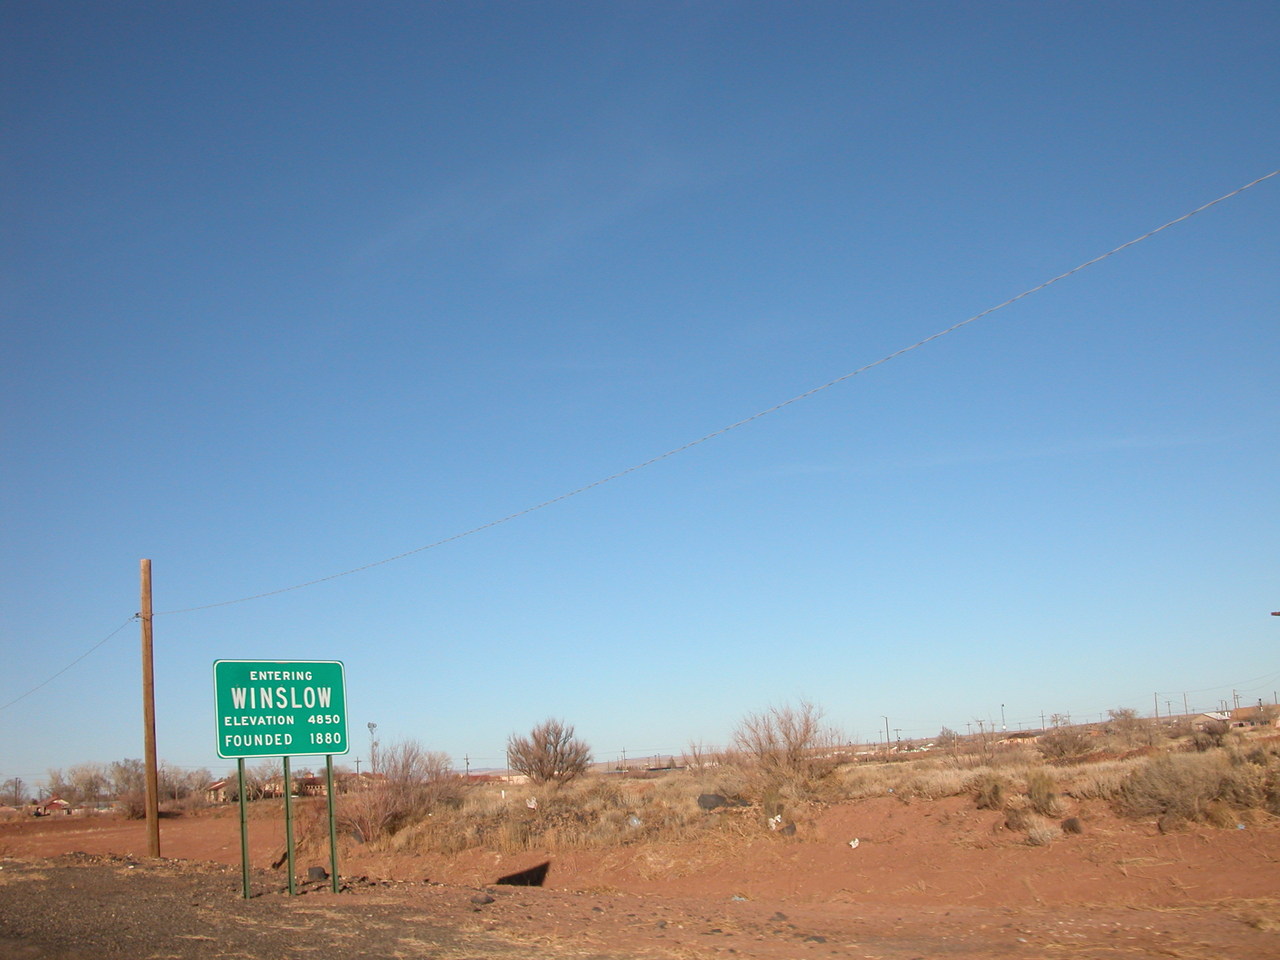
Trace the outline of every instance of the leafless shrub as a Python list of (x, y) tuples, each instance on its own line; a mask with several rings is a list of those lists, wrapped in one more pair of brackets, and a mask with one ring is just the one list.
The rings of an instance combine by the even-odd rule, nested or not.
[(690, 740), (682, 759), (682, 766), (689, 770), (699, 771), (707, 767), (716, 765), (713, 752), (707, 749), (701, 740), (697, 741)]
[(802, 701), (797, 707), (786, 705), (745, 716), (733, 734), (733, 742), (758, 775), (761, 792), (778, 791), (798, 796), (808, 794), (820, 779), (830, 773), (839, 762), (832, 754), (839, 737), (823, 723), (824, 710), (808, 701)]
[(534, 784), (566, 783), (585, 773), (592, 760), (589, 745), (574, 736), (574, 727), (559, 720), (549, 718), (533, 728), (528, 737), (513, 734), (509, 737), (507, 748), (508, 762), (511, 769), (528, 777)]
[(1056, 763), (1070, 762), (1085, 757), (1096, 749), (1091, 737), (1078, 727), (1060, 726), (1043, 735), (1037, 745), (1044, 759)]
[(379, 841), (393, 835), (407, 825), (424, 818), (440, 805), (458, 801), (462, 783), (452, 771), (449, 757), (441, 752), (427, 750), (419, 743), (409, 740), (381, 749), (379, 757), (383, 778), (368, 789), (346, 794), (338, 805), (338, 815), (341, 822), (367, 842)]

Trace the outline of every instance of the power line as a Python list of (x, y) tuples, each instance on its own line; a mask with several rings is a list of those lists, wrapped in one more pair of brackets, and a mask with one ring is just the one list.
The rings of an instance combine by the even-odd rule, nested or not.
[[(928, 344), (1020, 301), (1109, 258), (1257, 185), (1280, 174), (1280, 170), (1274, 170), (1110, 250), (959, 322), (843, 375), (672, 449), (585, 485), (500, 518), (399, 554), (326, 576), (270, 591), (214, 603), (154, 613), (154, 617), (201, 611), (270, 597), (331, 581), (403, 559), (482, 532), (554, 505), (663, 461), (808, 398)], [(104, 644), (135, 619), (135, 615), (48, 679), (0, 707), (0, 711), (7, 709), (50, 683)]]
[(1110, 257), (1239, 194), (1280, 173), (1275, 170), (1192, 210), (1108, 251), (953, 325), (845, 374), (751, 415), (622, 470), (552, 498), (486, 523), (399, 554), (330, 575), (270, 591), (219, 602), (159, 612), (155, 616), (189, 613), (261, 599), (324, 583), (390, 563), (468, 537), (562, 502), (658, 463), (799, 402), (908, 353), (1007, 307)]
[(10, 701), (0, 706), (0, 711), (6, 710), (42, 688), (83, 660), (110, 640), (130, 623), (137, 619), (136, 613), (105, 637), (44, 681)]

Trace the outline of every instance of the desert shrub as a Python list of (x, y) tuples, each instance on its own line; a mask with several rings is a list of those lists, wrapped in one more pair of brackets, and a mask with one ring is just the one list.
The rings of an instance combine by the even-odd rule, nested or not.
[(1078, 835), (1084, 832), (1083, 822), (1077, 817), (1073, 816), (1065, 819), (1060, 824), (1062, 831), (1066, 834), (1073, 834)]
[(1266, 767), (1277, 755), (1276, 745), (1272, 743), (1258, 744), (1244, 754), (1245, 759), (1249, 762), (1262, 767)]
[(1151, 760), (1125, 778), (1115, 801), (1118, 812), (1129, 817), (1155, 817), (1165, 827), (1185, 821), (1226, 822), (1223, 812), (1263, 806), (1267, 799), (1267, 772), (1252, 765), (1233, 765), (1222, 752), (1165, 755)]
[(1058, 784), (1054, 777), (1045, 770), (1032, 770), (1027, 775), (1027, 796), (1032, 808), (1036, 813), (1046, 816), (1060, 816), (1062, 812), (1062, 801), (1058, 794)]
[(453, 854), (466, 849), (481, 848), (508, 853), (530, 850), (551, 851), (597, 849), (644, 842), (677, 841), (715, 833), (738, 820), (746, 808), (731, 806), (712, 815), (697, 806), (696, 778), (675, 774), (658, 779), (639, 781), (611, 776), (586, 776), (567, 784), (496, 786), (486, 785), (469, 788), (462, 802), (412, 824), (390, 840), (391, 848), (404, 852)]
[(1022, 832), (1030, 829), (1036, 821), (1036, 815), (1029, 807), (1021, 805), (1009, 806), (1005, 811), (1004, 825), (1006, 829), (1016, 832)]
[(918, 798), (930, 800), (959, 795), (966, 791), (969, 779), (960, 770), (929, 765), (921, 765), (907, 770), (894, 789), (896, 794), (900, 799), (907, 800)]
[(860, 763), (839, 769), (833, 778), (835, 782), (834, 787), (843, 799), (856, 800), (882, 796), (891, 793), (899, 782), (898, 769), (882, 763)]
[(1115, 708), (1108, 711), (1108, 721), (1106, 725), (1106, 733), (1122, 747), (1131, 748), (1151, 741), (1153, 731), (1150, 722), (1139, 716), (1136, 710), (1129, 708)]
[(528, 777), (535, 784), (554, 782), (566, 783), (585, 773), (591, 762), (591, 751), (588, 745), (574, 736), (574, 727), (559, 720), (549, 718), (533, 728), (528, 737), (513, 734), (509, 737), (507, 748), (508, 762), (511, 769)]
[(1033, 819), (1027, 830), (1027, 843), (1034, 846), (1046, 846), (1062, 837), (1062, 829), (1058, 824), (1037, 815), (1033, 814)]
[(1280, 816), (1280, 764), (1272, 764), (1263, 770), (1262, 785), (1264, 810), (1273, 815)]
[(367, 842), (379, 841), (393, 835), (407, 826), (426, 817), (440, 806), (457, 803), (461, 797), (462, 781), (452, 772), (449, 757), (441, 752), (427, 750), (414, 740), (391, 745), (378, 754), (383, 779), (369, 788), (344, 795), (337, 807), (338, 822)]
[(1010, 785), (1005, 778), (991, 773), (985, 773), (973, 778), (970, 784), (970, 790), (973, 794), (978, 809), (1000, 810), (1004, 808), (1009, 790)]
[(1095, 743), (1088, 733), (1078, 728), (1066, 726), (1060, 726), (1041, 736), (1037, 746), (1044, 759), (1054, 763), (1070, 762), (1084, 757), (1095, 751)]
[(836, 770), (823, 784), (822, 796), (836, 801), (865, 799), (873, 797), (892, 796), (907, 802), (917, 799), (932, 800), (950, 796), (957, 796), (969, 792), (973, 774), (961, 768), (950, 760), (916, 759), (909, 763), (865, 762), (845, 765)]
[(733, 742), (743, 758), (751, 765), (759, 781), (757, 789), (760, 794), (774, 790), (797, 799), (809, 795), (820, 781), (836, 768), (838, 761), (832, 754), (839, 737), (823, 723), (824, 710), (804, 700), (798, 707), (786, 705), (746, 716), (733, 733)]
[(1230, 725), (1224, 721), (1213, 721), (1204, 724), (1191, 735), (1191, 743), (1198, 752), (1205, 752), (1223, 747), (1230, 735)]
[(147, 815), (146, 806), (146, 796), (145, 791), (131, 790), (118, 796), (115, 806), (116, 811), (127, 819), (136, 820), (145, 819)]
[(1134, 761), (1108, 761), (1074, 768), (1060, 769), (1060, 776), (1068, 782), (1063, 792), (1078, 800), (1111, 800), (1116, 797), (1124, 780), (1134, 768)]

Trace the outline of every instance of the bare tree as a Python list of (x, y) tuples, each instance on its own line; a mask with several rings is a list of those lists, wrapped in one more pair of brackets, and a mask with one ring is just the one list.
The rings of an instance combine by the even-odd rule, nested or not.
[(109, 777), (112, 793), (129, 819), (140, 819), (146, 816), (146, 769), (142, 759), (125, 759), (111, 763)]
[(59, 768), (48, 768), (47, 773), (48, 793), (51, 798), (55, 797), (71, 802), (75, 801), (74, 789), (67, 775)]
[[(283, 767), (279, 760), (265, 760), (252, 766), (245, 765), (244, 792), (246, 801), (262, 799), (275, 794), (277, 783), (283, 788)], [(238, 776), (236, 771), (227, 776), (228, 781), (236, 781)]]
[(109, 777), (100, 763), (83, 763), (68, 768), (68, 780), (74, 800), (70, 797), (63, 798), (73, 802), (95, 805), (103, 798), (109, 785)]
[(159, 795), (166, 800), (177, 802), (203, 798), (203, 791), (214, 779), (212, 774), (206, 767), (187, 771), (161, 762), (158, 772)]
[(574, 737), (574, 727), (559, 720), (549, 718), (533, 728), (528, 737), (513, 734), (509, 737), (507, 747), (508, 764), (512, 770), (526, 776), (534, 783), (566, 783), (585, 773), (592, 760), (589, 744)]
[(3, 798), (13, 806), (20, 806), (26, 802), (23, 781), (19, 777), (15, 777), (5, 782)]

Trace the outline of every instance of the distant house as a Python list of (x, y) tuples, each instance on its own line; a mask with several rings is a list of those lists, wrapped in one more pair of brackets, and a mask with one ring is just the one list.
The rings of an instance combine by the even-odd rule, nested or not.
[(227, 803), (234, 798), (234, 792), (229, 788), (227, 779), (214, 781), (205, 788), (205, 796), (208, 803), (215, 804)]
[(1264, 726), (1272, 725), (1278, 708), (1276, 706), (1259, 703), (1253, 706), (1237, 708), (1231, 711), (1230, 716), (1231, 725), (1238, 728)]
[(1203, 730), (1210, 725), (1219, 724), (1223, 724), (1230, 725), (1232, 721), (1231, 714), (1222, 712), (1207, 712), (1199, 715), (1192, 720), (1192, 726), (1198, 730)]
[(327, 796), (326, 778), (319, 776), (304, 776), (294, 778), (294, 787), (295, 795), (304, 797), (315, 796)]
[(57, 813), (68, 814), (72, 813), (72, 805), (67, 801), (59, 797), (54, 796), (36, 807), (37, 815), (49, 815)]

